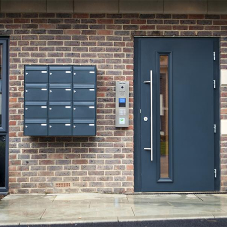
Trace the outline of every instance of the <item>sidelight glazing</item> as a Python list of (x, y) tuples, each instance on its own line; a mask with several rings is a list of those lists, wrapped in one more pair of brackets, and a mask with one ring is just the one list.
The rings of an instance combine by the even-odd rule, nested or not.
[(168, 86), (169, 87), (169, 57), (168, 55), (160, 55), (160, 107), (160, 178), (169, 178), (169, 126), (169, 94), (168, 96), (169, 92)]

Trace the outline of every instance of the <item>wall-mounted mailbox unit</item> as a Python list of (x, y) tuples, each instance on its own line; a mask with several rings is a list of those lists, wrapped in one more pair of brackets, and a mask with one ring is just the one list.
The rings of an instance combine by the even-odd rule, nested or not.
[(36, 66), (26, 65), (24, 71), (25, 81), (24, 90), (25, 88), (24, 103), (24, 135), (31, 136), (92, 136), (96, 135), (96, 76), (97, 75), (95, 66), (42, 66), (34, 65)]

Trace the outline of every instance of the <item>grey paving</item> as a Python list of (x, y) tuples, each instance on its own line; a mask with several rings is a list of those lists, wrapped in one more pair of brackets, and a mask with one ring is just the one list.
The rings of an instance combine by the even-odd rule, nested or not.
[(49, 195), (9, 195), (0, 201), (0, 225), (8, 225), (53, 224), (88, 223), (112, 222), (139, 221), (164, 220), (191, 219), (210, 219), (227, 218), (227, 194), (145, 194), (129, 195), (107, 194), (89, 193), (83, 194), (79, 194)]

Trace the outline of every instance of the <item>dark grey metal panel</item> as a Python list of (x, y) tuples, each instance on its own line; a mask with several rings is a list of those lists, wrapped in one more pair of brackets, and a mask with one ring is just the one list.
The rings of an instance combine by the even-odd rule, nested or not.
[(61, 65), (63, 66), (49, 66), (50, 72), (53, 71), (72, 71), (72, 66), (65, 66)]
[(90, 89), (95, 88), (95, 84), (75, 84), (74, 83), (73, 88), (92, 88)]
[(26, 119), (30, 118), (28, 119), (40, 118), (38, 119), (43, 118), (47, 118), (47, 111), (48, 109), (47, 102), (25, 102), (25, 119)]
[(76, 84), (95, 84), (96, 82), (96, 71), (93, 67), (93, 69), (83, 70), (75, 70), (74, 68), (73, 75), (73, 83)]
[(46, 88), (47, 89), (48, 88), (47, 84), (25, 84), (25, 88), (34, 88), (38, 89), (38, 88), (42, 89)]
[(52, 124), (64, 124), (62, 123), (66, 124), (70, 124), (71, 123), (71, 119), (49, 119), (49, 123)]
[(72, 83), (72, 67), (70, 66), (50, 66), (49, 69), (50, 67), (49, 75), (49, 79), (50, 83)]
[(47, 130), (48, 126), (47, 124), (47, 120), (43, 119), (25, 119), (24, 131), (24, 135), (27, 136), (27, 135), (40, 136), (47, 136)]
[(50, 119), (49, 122), (49, 135), (54, 136), (59, 136), (66, 135), (64, 136), (71, 135), (72, 135), (72, 126), (71, 119)]
[[(220, 156), (220, 101), (219, 103), (220, 97), (220, 59), (221, 58), (217, 57), (214, 63), (214, 79), (216, 82), (216, 88), (214, 91), (214, 119), (215, 117), (214, 121), (216, 124), (216, 130), (214, 146), (215, 153), (214, 158), (214, 167), (217, 171), (217, 178), (215, 178), (215, 190), (218, 191), (220, 190), (221, 182), (221, 175)], [(214, 42), (214, 47), (213, 51), (218, 55), (219, 51), (220, 39), (218, 38), (216, 38)]]
[(75, 119), (74, 118), (73, 123), (77, 124), (77, 123), (81, 124), (79, 123), (85, 123), (94, 124), (95, 123), (95, 119)]
[(73, 91), (73, 100), (76, 101), (95, 101), (96, 98), (95, 93), (95, 89), (93, 88), (82, 88), (84, 89), (78, 88), (74, 88)]
[(47, 83), (48, 81), (48, 66), (25, 66), (25, 83), (36, 83), (34, 82), (41, 83)]
[(58, 105), (63, 106), (67, 106), (72, 105), (72, 102), (49, 102), (49, 105), (56, 106), (60, 106)]
[[(141, 163), (135, 165), (140, 168), (140, 173), (136, 174), (138, 183), (137, 188), (143, 191), (214, 191), (214, 133), (213, 129), (214, 119), (214, 112), (213, 65), (213, 45), (214, 39), (204, 38), (146, 38), (140, 39), (141, 45), (137, 45), (140, 53), (140, 58), (137, 58), (137, 73), (136, 77), (140, 76), (141, 96), (137, 100), (138, 103), (136, 112), (141, 110), (142, 114), (138, 114), (140, 123), (136, 125), (135, 131), (140, 130), (140, 134), (135, 138), (136, 152), (140, 152)], [(168, 53), (172, 52), (173, 59), (172, 63), (173, 73), (173, 86), (168, 88), (173, 90), (173, 102), (169, 105), (170, 110), (173, 114), (172, 119), (173, 119), (172, 132), (173, 144), (173, 182), (158, 182), (159, 176), (157, 175), (159, 166), (160, 156), (160, 124), (159, 120), (160, 114), (159, 69), (156, 57), (159, 52)], [(153, 70), (153, 79), (152, 83), (153, 95), (153, 153), (153, 161), (150, 160), (150, 152), (143, 149), (150, 146), (150, 106), (148, 106), (150, 94), (150, 86), (142, 82), (149, 80), (150, 70)], [(147, 122), (142, 119), (146, 116), (149, 118)], [(140, 161), (135, 159), (136, 162)]]
[(38, 102), (40, 101), (31, 102), (33, 101), (27, 101), (26, 100), (25, 105), (30, 106), (47, 106), (47, 102), (46, 101), (40, 102), (42, 101)]
[(52, 101), (71, 101), (72, 99), (72, 90), (70, 85), (70, 88), (55, 88), (50, 86), (49, 95), (49, 100)]
[(73, 105), (80, 106), (94, 106), (95, 104), (95, 102), (73, 102)]
[(69, 84), (50, 84), (50, 88), (52, 89), (53, 88), (60, 88), (71, 89), (72, 87), (72, 85), (68, 83)]
[(48, 99), (48, 89), (47, 84), (25, 84), (25, 101), (47, 101)]
[(72, 118), (72, 103), (70, 102), (50, 102), (49, 105), (49, 118), (53, 118), (57, 119), (62, 118), (66, 119), (67, 118)]
[(48, 66), (42, 66), (36, 65), (30, 66), (32, 65), (26, 65), (25, 67), (25, 71), (48, 71)]
[(25, 119), (25, 123), (28, 124), (33, 123), (37, 123), (38, 125), (38, 123), (42, 124), (46, 124), (47, 123), (47, 119)]
[(73, 126), (73, 135), (76, 136), (95, 136), (96, 134), (96, 127), (94, 123), (74, 123)]
[[(41, 124), (38, 120), (43, 119), (48, 122), (47, 134), (50, 135), (62, 136), (67, 135), (73, 135), (72, 131), (73, 127), (72, 123), (73, 119), (77, 119), (80, 122), (74, 123), (84, 125), (86, 129), (88, 124), (89, 128), (89, 132), (91, 128), (96, 131), (95, 121), (96, 122), (96, 66), (75, 66), (74, 69), (79, 71), (80, 79), (74, 81), (77, 82), (73, 84), (72, 73), (73, 66), (35, 66), (25, 66), (25, 77), (30, 75), (32, 73), (33, 78), (31, 77), (25, 85), (25, 124), (27, 124), (25, 131), (26, 135), (30, 135), (34, 136), (40, 134), (40, 132), (34, 133), (30, 129), (36, 128), (40, 131)], [(37, 75), (47, 73), (41, 72), (45, 70), (48, 72), (48, 78), (45, 84), (43, 79), (37, 79)], [(94, 134), (92, 130), (92, 132), (85, 133), (85, 135)], [(34, 120), (38, 122), (28, 122), (28, 120)], [(33, 126), (29, 127), (28, 128), (28, 124)], [(83, 122), (85, 118), (87, 121)], [(72, 88), (74, 88), (74, 94)]]
[(133, 83), (134, 89), (134, 109), (133, 107), (134, 115), (134, 129), (135, 127), (134, 134), (134, 178), (135, 184), (134, 188), (135, 192), (140, 192), (141, 190), (142, 183), (141, 168), (141, 139), (141, 120), (140, 122), (141, 115), (140, 111), (141, 101), (141, 75), (140, 77), (141, 66), (140, 62), (141, 56), (141, 41), (143, 41), (139, 38), (135, 38), (134, 41), (134, 85)]
[(73, 66), (73, 70), (76, 71), (95, 71), (96, 70), (96, 66)]
[(76, 119), (95, 119), (95, 108), (94, 103), (90, 102), (91, 103), (77, 103), (77, 105), (74, 101), (73, 110), (73, 118)]

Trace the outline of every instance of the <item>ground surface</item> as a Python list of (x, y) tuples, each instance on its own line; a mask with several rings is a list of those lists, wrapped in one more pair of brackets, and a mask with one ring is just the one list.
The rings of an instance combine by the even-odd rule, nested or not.
[(39, 195), (35, 194), (23, 195), (9, 195), (3, 198), (0, 202), (0, 226), (20, 225), (21, 226), (36, 225), (40, 226), (44, 225), (49, 226), (53, 225), (62, 226), (69, 226), (80, 227), (116, 227), (114, 226), (137, 227), (153, 226), (162, 227), (173, 227), (177, 226), (182, 227), (206, 227), (227, 226), (227, 194), (165, 194), (125, 195), (89, 193), (79, 193), (77, 194), (67, 194)]

